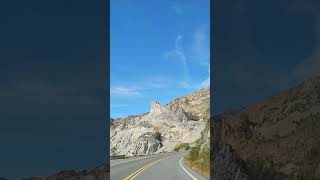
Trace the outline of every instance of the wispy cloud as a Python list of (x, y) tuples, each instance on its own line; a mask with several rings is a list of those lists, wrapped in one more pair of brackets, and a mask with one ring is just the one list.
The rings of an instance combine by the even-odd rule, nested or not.
[(128, 107), (128, 104), (111, 104), (111, 108), (121, 108)]
[(112, 96), (139, 96), (141, 95), (141, 91), (142, 89), (138, 87), (122, 86), (112, 86), (110, 90), (111, 97)]
[(191, 59), (201, 65), (206, 65), (206, 66), (210, 64), (210, 48), (208, 31), (208, 27), (206, 24), (202, 24), (198, 29), (197, 28), (193, 36), (193, 40), (191, 50)]
[(184, 14), (184, 11), (181, 5), (182, 4), (180, 4), (176, 2), (170, 2), (170, 7), (173, 11), (174, 13), (180, 16)]
[(192, 89), (193, 88), (191, 84), (185, 81), (181, 81), (180, 83), (179, 81), (179, 84), (182, 88), (187, 89)]
[(200, 88), (205, 87), (211, 86), (210, 85), (210, 64), (208, 67), (208, 76), (205, 80), (200, 83)]
[(202, 87), (206, 87), (210, 85), (210, 77), (208, 77), (208, 78), (201, 82), (200, 85), (200, 89)]
[[(208, 30), (208, 27), (205, 23), (196, 29), (191, 39), (191, 44), (187, 50), (187, 52), (183, 47), (185, 46), (183, 36), (184, 35), (178, 34), (175, 40), (174, 49), (169, 51), (165, 53), (165, 58), (174, 60), (180, 63), (183, 68), (184, 72), (184, 80), (177, 82), (179, 86), (186, 89), (196, 89), (211, 85), (210, 84), (210, 50)], [(192, 82), (190, 78), (189, 71), (189, 59), (191, 59), (193, 63), (195, 63), (208, 69), (208, 76), (204, 80), (196, 82)]]
[(178, 84), (180, 88), (182, 88), (190, 90), (197, 90), (202, 88), (207, 87), (210, 85), (210, 79), (209, 77), (204, 80), (202, 81), (196, 81), (191, 83), (184, 81), (180, 81)]
[(191, 59), (195, 62), (202, 66), (203, 66), (207, 67), (208, 75), (206, 79), (199, 83), (195, 85), (197, 89), (199, 88), (206, 87), (210, 85), (210, 43), (209, 36), (208, 25), (204, 24), (199, 27), (195, 31), (193, 36), (193, 40), (191, 48)]
[(118, 83), (115, 85), (111, 85), (111, 87), (110, 92), (111, 96), (122, 97), (139, 97), (147, 95), (148, 91), (165, 88), (169, 87), (171, 82), (169, 80), (161, 79), (155, 77), (151, 79), (147, 78), (139, 81)]
[(179, 82), (180, 87), (187, 89), (194, 90), (201, 89), (201, 88), (210, 86), (210, 64), (208, 67), (208, 75), (206, 79), (199, 82), (200, 81), (192, 83), (191, 83), (184, 81)]
[(183, 36), (180, 34), (176, 36), (174, 49), (169, 51), (165, 53), (165, 57), (168, 59), (171, 59), (176, 61), (180, 63), (181, 63), (182, 66), (184, 71), (184, 75), (187, 80), (189, 77), (189, 70), (187, 64), (187, 60), (183, 47)]
[(187, 63), (185, 54), (182, 47), (183, 43), (183, 36), (179, 34), (179, 36), (178, 34), (175, 40), (175, 47), (174, 49), (169, 51), (165, 53), (165, 57), (169, 59), (172, 59), (178, 61), (184, 65), (188, 64)]
[(150, 81), (152, 82), (147, 82), (146, 85), (147, 86), (151, 88), (164, 88), (168, 86), (168, 82), (158, 81)]

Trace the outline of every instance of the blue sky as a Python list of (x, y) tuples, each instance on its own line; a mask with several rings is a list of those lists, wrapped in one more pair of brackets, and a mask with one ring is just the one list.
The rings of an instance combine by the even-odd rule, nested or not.
[(111, 115), (112, 118), (138, 114), (149, 111), (150, 103), (153, 100), (158, 100), (161, 104), (165, 104), (174, 99), (199, 89), (204, 86), (209, 85), (210, 37), (210, 15), (209, 0), (157, 1), (140, 0), (136, 1), (126, 0), (111, 0), (110, 43), (110, 57), (111, 73), (110, 77)]
[(101, 59), (105, 59), (107, 29), (106, 1), (94, 1), (80, 0), (68, 1), (62, 0), (48, 1), (36, 0), (15, 2), (9, 1), (1, 1), (0, 10), (0, 21), (4, 23), (0, 31), (0, 55), (1, 59), (0, 66), (0, 117), (1, 121), (0, 132), (0, 176), (4, 176), (11, 180), (16, 180), (26, 176), (45, 176), (65, 169), (90, 169), (107, 160), (109, 155), (107, 145), (105, 129), (106, 128), (105, 115), (106, 107), (105, 102), (105, 93), (106, 85), (104, 75), (105, 71), (101, 65)]
[(320, 74), (320, 20), (319, 1), (305, 0), (299, 0), (295, 1), (285, 0), (281, 1), (275, 0), (261, 1), (232, 0), (228, 1), (214, 1), (213, 8), (213, 16), (212, 20), (214, 24), (212, 31), (214, 32), (213, 53), (215, 56), (212, 65), (216, 71), (213, 74), (214, 85), (210, 88), (214, 90), (212, 107), (214, 107), (213, 114), (217, 114), (228, 111), (235, 111), (247, 106), (254, 104), (300, 83), (304, 80)]

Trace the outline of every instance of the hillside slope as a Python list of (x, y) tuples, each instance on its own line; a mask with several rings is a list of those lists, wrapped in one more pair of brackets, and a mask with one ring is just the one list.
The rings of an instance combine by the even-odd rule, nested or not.
[(250, 179), (254, 180), (265, 179), (286, 179), (290, 180), (307, 179), (320, 179), (320, 82), (320, 78), (314, 78), (304, 82), (300, 85), (289, 90), (281, 93), (255, 105), (246, 108), (237, 112), (224, 113), (213, 118), (211, 129), (212, 134), (211, 141), (212, 152), (211, 163), (211, 170), (214, 179), (238, 180), (243, 179)]
[(97, 167), (91, 170), (85, 170), (81, 171), (69, 170), (61, 171), (47, 177), (26, 177), (21, 179), (24, 180), (109, 180), (110, 178), (110, 169), (109, 162), (108, 164), (104, 164)]

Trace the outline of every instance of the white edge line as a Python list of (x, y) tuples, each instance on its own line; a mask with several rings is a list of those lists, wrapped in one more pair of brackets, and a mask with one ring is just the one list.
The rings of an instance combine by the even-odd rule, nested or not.
[(142, 158), (130, 160), (121, 162), (111, 164), (111, 166), (119, 164), (121, 164), (134, 161), (146, 159), (154, 157), (155, 157), (159, 156), (158, 155), (154, 156)]
[(181, 158), (179, 163), (182, 169), (194, 180), (199, 180), (196, 178), (189, 172), (184, 168), (181, 162), (182, 162), (183, 158)]

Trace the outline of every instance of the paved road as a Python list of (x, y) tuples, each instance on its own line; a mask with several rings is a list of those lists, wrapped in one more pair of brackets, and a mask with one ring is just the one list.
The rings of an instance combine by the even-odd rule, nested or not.
[(204, 178), (186, 166), (183, 159), (185, 153), (170, 153), (172, 154), (167, 154), (151, 156), (138, 157), (127, 159), (115, 160), (111, 160), (111, 169), (110, 174), (111, 180), (133, 180), (131, 179), (140, 180), (204, 180)]

